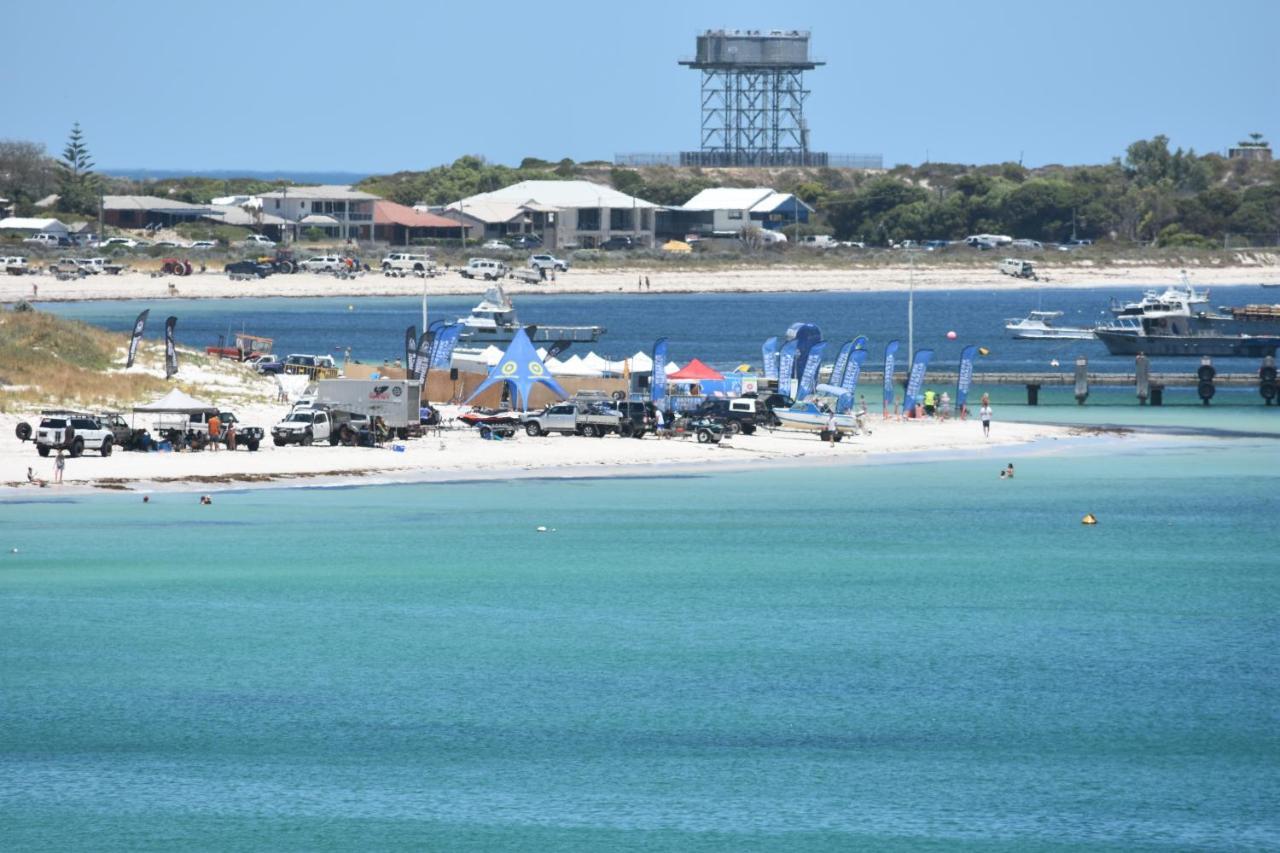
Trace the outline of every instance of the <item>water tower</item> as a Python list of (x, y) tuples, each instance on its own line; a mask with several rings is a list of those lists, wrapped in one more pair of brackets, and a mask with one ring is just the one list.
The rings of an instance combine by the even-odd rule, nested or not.
[(696, 58), (679, 63), (701, 71), (701, 150), (681, 153), (681, 165), (720, 167), (743, 166), (826, 166), (828, 155), (809, 151), (808, 129), (803, 110), (808, 91), (804, 88), (803, 73), (825, 63), (813, 61), (809, 55), (809, 32), (794, 30), (709, 30), (697, 37)]

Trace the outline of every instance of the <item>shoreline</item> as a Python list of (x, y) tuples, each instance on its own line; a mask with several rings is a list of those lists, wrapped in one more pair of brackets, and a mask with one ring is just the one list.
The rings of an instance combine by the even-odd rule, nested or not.
[[(909, 266), (829, 268), (799, 267), (728, 267), (716, 270), (654, 269), (644, 273), (637, 268), (573, 270), (545, 283), (529, 284), (508, 279), (501, 281), (508, 295), (553, 294), (561, 295), (731, 293), (878, 292), (906, 291), (912, 278), (916, 289), (924, 291), (967, 289), (1012, 291), (1045, 288), (1081, 289), (1125, 287), (1137, 290), (1176, 284), (1184, 267), (1197, 287), (1280, 283), (1280, 265), (1182, 266), (1127, 264), (1096, 266), (1083, 262), (1061, 267), (1049, 267), (1045, 278), (1034, 282), (1002, 275), (991, 265), (982, 267), (918, 266), (913, 272)], [(464, 279), (454, 271), (432, 278), (391, 278), (374, 271), (346, 281), (324, 274), (300, 273), (234, 283), (222, 274), (211, 271), (186, 277), (156, 276), (140, 272), (92, 276), (62, 283), (49, 276), (0, 276), (0, 302), (10, 303), (25, 299), (37, 302), (180, 299), (380, 297), (478, 296), (488, 285), (485, 281)], [(637, 293), (637, 280), (647, 275), (652, 288)]]

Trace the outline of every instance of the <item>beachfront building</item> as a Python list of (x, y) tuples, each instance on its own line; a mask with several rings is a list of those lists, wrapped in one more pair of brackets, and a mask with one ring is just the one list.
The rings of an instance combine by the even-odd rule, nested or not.
[(125, 229), (137, 229), (163, 227), (168, 228), (180, 222), (197, 220), (211, 213), (209, 205), (194, 204), (171, 199), (152, 196), (125, 196), (107, 195), (102, 198), (103, 221), (108, 225)]
[[(594, 248), (615, 237), (626, 237), (643, 246), (654, 246), (657, 205), (618, 191), (606, 185), (582, 180), (533, 180), (520, 182), (499, 190), (470, 197), (446, 206), (443, 215), (470, 216), (485, 223), (487, 237), (491, 225), (504, 233), (491, 235), (496, 237), (522, 233), (540, 234), (546, 249)], [(510, 212), (510, 218), (496, 221)], [(482, 216), (494, 217), (488, 220), (481, 220)], [(481, 213), (485, 208), (493, 212)]]
[(700, 192), (683, 205), (666, 209), (659, 214), (657, 235), (660, 239), (694, 237), (698, 238), (737, 237), (745, 227), (752, 226), (772, 230), (779, 230), (791, 225), (807, 223), (814, 209), (793, 194), (776, 192), (773, 188), (710, 188)]
[(438, 208), (429, 208), (424, 205), (415, 205), (414, 210), (436, 213), (453, 221), (465, 228), (467, 238), (479, 241), (504, 238), (541, 232), (535, 225), (533, 213), (520, 204), (511, 202), (490, 200), (474, 197)]
[(246, 227), (275, 241), (282, 241), (290, 223), (282, 217), (263, 211), (260, 205), (256, 207), (248, 203), (242, 204), (222, 204), (216, 198), (209, 206), (211, 210), (205, 219), (219, 224)]
[(374, 239), (396, 246), (409, 246), (415, 241), (442, 239), (462, 239), (468, 230), (466, 225), (451, 218), (384, 200), (379, 200), (374, 203)]
[(373, 240), (374, 220), (374, 203), (380, 200), (377, 196), (345, 186), (308, 186), (304, 187), (286, 187), (281, 190), (261, 194), (262, 212), (283, 218), (291, 226), (298, 230), (319, 229), (326, 237), (359, 240)]

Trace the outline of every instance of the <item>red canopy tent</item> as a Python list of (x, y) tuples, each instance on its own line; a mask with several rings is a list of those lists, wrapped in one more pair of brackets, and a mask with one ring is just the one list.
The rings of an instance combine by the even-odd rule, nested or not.
[(723, 380), (725, 376), (706, 365), (695, 357), (687, 363), (682, 369), (667, 376), (668, 381), (687, 382), (697, 382), (709, 380)]

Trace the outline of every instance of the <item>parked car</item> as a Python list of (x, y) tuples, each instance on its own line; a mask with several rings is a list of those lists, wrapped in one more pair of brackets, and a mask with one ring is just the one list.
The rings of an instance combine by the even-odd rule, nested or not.
[(107, 248), (116, 246), (133, 249), (143, 245), (143, 243), (132, 238), (124, 237), (111, 237), (100, 243), (100, 248)]
[(1059, 251), (1070, 251), (1084, 247), (1093, 245), (1093, 240), (1089, 239), (1075, 239), (1065, 241), (1058, 246)]
[(1000, 262), (997, 267), (998, 271), (1003, 274), (1018, 278), (1033, 279), (1037, 279), (1037, 275), (1035, 271), (1035, 265), (1029, 261), (1018, 259), (1006, 258)]
[(529, 267), (535, 270), (551, 269), (563, 272), (568, 270), (569, 266), (568, 261), (557, 258), (550, 254), (536, 254), (530, 257)]
[(612, 432), (621, 432), (622, 414), (611, 405), (613, 401), (607, 399), (593, 403), (577, 403), (570, 401), (552, 405), (540, 412), (522, 416), (522, 423), (527, 435), (534, 437), (557, 433), (566, 435), (573, 434), (589, 437), (601, 437)]
[(336, 255), (322, 255), (320, 256), (313, 256), (297, 263), (297, 267), (301, 270), (309, 272), (318, 272), (335, 271), (346, 268), (342, 258)]
[(286, 418), (271, 429), (273, 443), (278, 447), (294, 443), (306, 446), (316, 442), (327, 442), (334, 447), (341, 441), (347, 444), (355, 444), (357, 435), (371, 431), (370, 419), (367, 415), (336, 410), (323, 406), (319, 407), (295, 407)]
[(249, 248), (275, 248), (276, 242), (263, 235), (257, 234), (251, 234), (244, 238), (239, 245)]
[(271, 264), (261, 263), (255, 260), (243, 260), (224, 264), (224, 272), (232, 278), (265, 278), (275, 270)]
[(0, 266), (8, 275), (23, 275), (29, 272), (28, 261), (25, 256), (10, 256), (6, 257), (0, 257)]
[(534, 249), (541, 248), (543, 244), (543, 240), (539, 235), (533, 234), (522, 234), (510, 239), (511, 247), (517, 249)]
[(494, 239), (486, 241), (481, 247), (482, 250), (491, 251), (508, 251), (511, 247), (503, 241)]
[(193, 241), (188, 248), (191, 250), (209, 250), (217, 248), (217, 242), (209, 240), (200, 240), (198, 241)]
[(427, 272), (435, 269), (435, 263), (429, 254), (419, 254), (391, 252), (382, 259), (381, 265), (382, 271), (398, 270), (416, 272)]
[(56, 248), (60, 246), (70, 246), (70, 241), (68, 238), (45, 232), (38, 232), (26, 238), (21, 242), (27, 245), (48, 248)]
[(179, 241), (166, 240), (162, 240), (154, 243), (153, 245), (157, 247), (176, 248), (187, 248), (186, 244)]
[(639, 248), (643, 245), (636, 238), (629, 236), (613, 236), (601, 243), (598, 248), (602, 250), (608, 251), (629, 250)]
[(1012, 240), (1011, 247), (1016, 248), (1038, 250), (1043, 249), (1043, 244), (1039, 241), (1022, 238)]
[(740, 432), (746, 435), (752, 435), (759, 425), (770, 425), (772, 421), (771, 413), (763, 401), (756, 398), (713, 398), (705, 400), (691, 415), (697, 417), (707, 417), (723, 422), (727, 434), (734, 435)]
[(458, 271), (462, 276), (469, 279), (480, 278), (489, 281), (501, 278), (507, 273), (507, 267), (502, 261), (486, 258), (471, 258), (466, 266)]
[(321, 378), (322, 375), (336, 373), (336, 364), (334, 359), (327, 355), (289, 354), (284, 361), (282, 372), (288, 374), (307, 374), (313, 379)]
[(271, 355), (260, 357), (254, 364), (253, 367), (259, 374), (268, 375), (274, 375), (283, 373), (284, 369), (284, 363), (282, 359), (277, 356)]
[(40, 456), (47, 457), (54, 450), (67, 450), (72, 457), (80, 457), (85, 450), (95, 450), (105, 457), (111, 455), (115, 440), (112, 430), (102, 425), (94, 416), (83, 413), (60, 411), (48, 411), (43, 413), (35, 434), (36, 447)]

